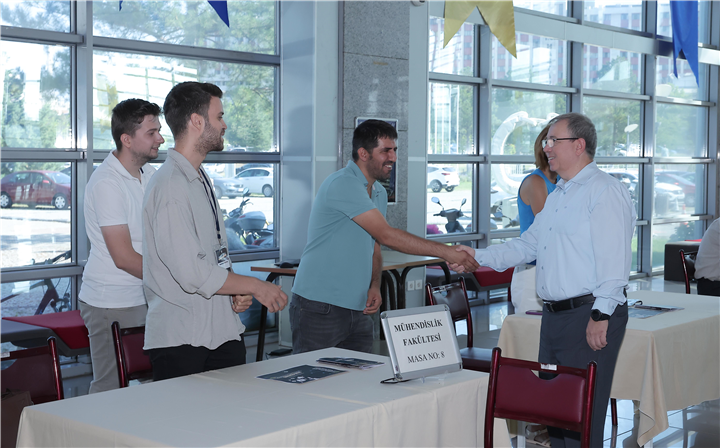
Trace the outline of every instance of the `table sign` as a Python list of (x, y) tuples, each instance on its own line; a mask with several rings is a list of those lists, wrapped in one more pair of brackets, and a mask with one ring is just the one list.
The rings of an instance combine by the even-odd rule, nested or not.
[(395, 380), (407, 380), (459, 371), (462, 367), (462, 361), (460, 355), (454, 327), (447, 304), (426, 307), (400, 310), (388, 311), (381, 314), (382, 325), (388, 347)]

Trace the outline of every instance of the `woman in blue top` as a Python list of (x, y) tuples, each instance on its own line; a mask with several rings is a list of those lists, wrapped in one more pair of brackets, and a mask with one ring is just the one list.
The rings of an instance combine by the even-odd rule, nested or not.
[[(528, 229), (533, 222), (535, 217), (543, 208), (547, 197), (556, 187), (557, 174), (549, 169), (548, 159), (542, 148), (542, 140), (546, 138), (549, 129), (547, 125), (540, 133), (535, 141), (534, 150), (536, 169), (523, 180), (519, 189), (517, 202), (521, 235)], [(511, 286), (512, 301), (517, 314), (524, 313), (529, 310), (542, 310), (542, 301), (537, 297), (535, 282), (535, 261), (526, 265), (517, 266), (514, 271)]]

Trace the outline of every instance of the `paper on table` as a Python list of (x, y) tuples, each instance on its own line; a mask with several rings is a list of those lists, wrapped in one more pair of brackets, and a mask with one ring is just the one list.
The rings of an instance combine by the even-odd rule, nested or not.
[(316, 362), (324, 363), (341, 366), (341, 367), (356, 368), (364, 370), (384, 365), (384, 363), (380, 362), (356, 358), (328, 357), (326, 358), (319, 358)]
[(256, 378), (274, 380), (288, 383), (301, 384), (313, 381), (341, 373), (345, 373), (347, 371), (326, 367), (319, 367), (307, 365), (302, 365), (293, 368), (258, 376)]

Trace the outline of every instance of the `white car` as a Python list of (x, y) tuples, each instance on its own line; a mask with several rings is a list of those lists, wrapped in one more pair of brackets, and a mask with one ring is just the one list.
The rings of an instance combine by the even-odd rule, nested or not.
[(262, 194), (267, 197), (273, 196), (274, 190), (274, 181), (272, 168), (252, 168), (241, 171), (234, 177), (241, 182), (244, 188), (248, 188), (250, 193)]
[(459, 176), (454, 169), (445, 167), (429, 166), (427, 168), (427, 186), (435, 193), (440, 192), (444, 187), (448, 193), (452, 191), (459, 185)]

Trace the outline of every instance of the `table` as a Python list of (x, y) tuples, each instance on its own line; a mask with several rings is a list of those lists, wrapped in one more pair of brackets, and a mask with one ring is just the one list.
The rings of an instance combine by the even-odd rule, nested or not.
[[(685, 309), (661, 314), (645, 319), (630, 318), (619, 354), (610, 397), (618, 399), (630, 399), (639, 401), (639, 423), (637, 444), (643, 446), (668, 427), (667, 411), (682, 409), (706, 401), (720, 398), (720, 299), (714, 297), (650, 291), (637, 291), (628, 293), (628, 299), (642, 300), (644, 304), (685, 307)], [(507, 317), (502, 325), (499, 341), (504, 356), (536, 361), (539, 347), (540, 316), (513, 315)]]
[[(442, 377), (396, 384), (379, 384), (381, 380), (392, 376), (388, 357), (332, 348), (271, 360), (28, 407), (23, 412), (19, 428), (18, 446), (47, 446), (62, 447), (95, 446), (431, 446), (482, 446), (484, 414), (488, 380), (488, 374), (471, 371), (456, 372)], [(304, 364), (317, 365), (314, 360), (324, 356), (349, 356), (386, 362), (385, 366), (363, 371), (356, 370), (304, 384), (289, 384), (255, 377)], [(495, 446), (511, 446), (504, 420), (496, 419), (495, 424)]]
[[(380, 291), (385, 291), (386, 284), (389, 297), (389, 309), (395, 309), (395, 292), (393, 288), (392, 276), (397, 281), (397, 308), (402, 309), (406, 308), (405, 291), (405, 284), (408, 273), (414, 268), (424, 266), (437, 265), (443, 268), (447, 284), (450, 282), (450, 272), (446, 262), (439, 258), (404, 254), (399, 252), (383, 250), (383, 286)], [(271, 261), (251, 267), (251, 271), (269, 273), (265, 281), (272, 282), (280, 276), (295, 276), (298, 268), (279, 268)], [(256, 360), (261, 361), (263, 357), (267, 318), (267, 308), (262, 305)], [(402, 269), (402, 273), (397, 272)]]

